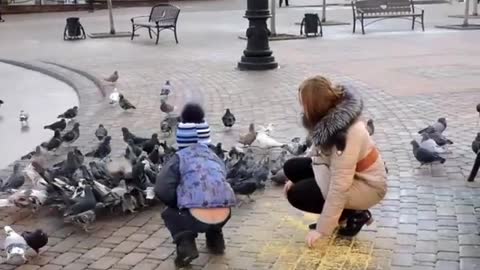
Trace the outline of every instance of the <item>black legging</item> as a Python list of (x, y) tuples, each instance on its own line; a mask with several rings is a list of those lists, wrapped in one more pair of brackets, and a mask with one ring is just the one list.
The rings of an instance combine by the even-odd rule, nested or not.
[[(325, 200), (318, 185), (315, 180), (312, 165), (312, 159), (308, 157), (296, 157), (286, 161), (284, 165), (284, 172), (287, 178), (294, 183), (287, 193), (287, 198), (291, 205), (300, 210), (312, 213), (321, 214), (324, 206)], [(351, 214), (355, 212), (355, 210), (351, 210), (345, 209), (341, 215), (340, 220), (343, 220)]]

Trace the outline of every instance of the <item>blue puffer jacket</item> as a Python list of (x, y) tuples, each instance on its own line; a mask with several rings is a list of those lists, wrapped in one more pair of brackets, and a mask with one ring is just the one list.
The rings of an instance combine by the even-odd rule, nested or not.
[(230, 207), (235, 205), (235, 196), (230, 186), (226, 181), (226, 170), (224, 164), (210, 148), (205, 144), (196, 144), (178, 151), (175, 156), (170, 159), (157, 176), (155, 191), (158, 198), (168, 206), (181, 209), (200, 208), (213, 208)]

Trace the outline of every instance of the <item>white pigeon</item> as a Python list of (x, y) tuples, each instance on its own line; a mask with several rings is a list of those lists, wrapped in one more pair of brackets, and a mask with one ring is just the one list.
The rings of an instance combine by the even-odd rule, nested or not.
[(169, 80), (167, 80), (165, 84), (163, 86), (161, 90), (161, 91), (160, 95), (163, 96), (168, 96), (172, 90), (172, 87)]
[(283, 144), (277, 141), (264, 132), (259, 132), (258, 131), (257, 136), (252, 146), (257, 146), (261, 148), (266, 148), (281, 147), (285, 144)]
[(25, 123), (28, 122), (29, 114), (22, 110), (20, 112), (19, 119), (21, 123)]
[(38, 209), (39, 207), (43, 205), (47, 198), (47, 191), (45, 190), (27, 189), (25, 190), (20, 190), (11, 195), (8, 199), (9, 201), (19, 208), (26, 208), (31, 209), (34, 211)]
[(263, 132), (268, 135), (272, 132), (274, 128), (272, 123), (269, 123), (266, 127), (261, 125), (259, 125), (259, 132)]
[(47, 181), (35, 170), (34, 166), (30, 163), (23, 171), (24, 174), (26, 178), (28, 178), (32, 183), (33, 188), (41, 190), (46, 190), (48, 185)]
[(5, 226), (4, 229), (6, 234), (6, 238), (4, 242), (4, 249), (6, 253), (7, 257), (7, 263), (17, 265), (26, 263), (26, 259), (25, 254), (28, 247), (26, 242), (24, 238), (17, 233), (9, 226)]
[(438, 145), (433, 139), (429, 138), (419, 143), (420, 147), (426, 149), (431, 152), (434, 152), (439, 154), (447, 152), (446, 151), (446, 150)]
[(116, 104), (118, 103), (120, 98), (120, 94), (118, 90), (116, 89), (118, 88), (114, 88), (113, 92), (111, 93), (109, 97), (110, 101), (110, 104)]

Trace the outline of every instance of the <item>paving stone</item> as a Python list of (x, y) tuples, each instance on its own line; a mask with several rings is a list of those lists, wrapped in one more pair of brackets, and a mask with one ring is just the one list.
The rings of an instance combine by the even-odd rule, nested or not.
[(459, 269), (459, 264), (458, 262), (450, 261), (444, 261), (440, 260), (436, 262), (435, 270), (454, 270)]
[(460, 261), (460, 269), (463, 270), (475, 270), (480, 269), (480, 258), (461, 258)]
[(438, 250), (441, 251), (454, 252), (458, 252), (459, 248), (458, 242), (455, 240), (439, 240), (438, 243)]
[[(18, 270), (35, 270), (40, 268), (40, 266), (34, 265), (30, 265), (26, 264), (28, 265), (22, 265), (16, 268)], [(12, 267), (11, 269), (13, 269)]]
[(103, 257), (91, 265), (90, 264), (89, 268), (94, 269), (102, 270), (109, 269), (109, 268), (120, 260), (119, 258), (111, 257)]
[(464, 234), (466, 235), (459, 235), (459, 244), (462, 245), (479, 245), (480, 243), (480, 236), (478, 235), (469, 234), (471, 235)]
[(53, 264), (60, 265), (64, 266), (69, 264), (76, 260), (77, 258), (81, 256), (81, 254), (77, 253), (65, 252), (67, 253), (64, 253), (59, 256), (52, 261), (50, 262)]
[(119, 229), (113, 233), (113, 236), (122, 237), (128, 237), (135, 233), (139, 228), (137, 227), (126, 226)]
[(85, 264), (75, 262), (65, 266), (62, 270), (82, 270), (87, 268), (88, 266), (88, 264)]
[(174, 249), (172, 248), (160, 247), (152, 251), (148, 256), (148, 258), (152, 258), (162, 260), (164, 260), (170, 256), (174, 251)]
[(460, 250), (459, 255), (460, 253), (460, 258), (480, 258), (480, 246), (474, 246), (468, 245), (470, 246), (460, 246)]
[(129, 254), (128, 254), (118, 262), (118, 264), (131, 265), (135, 265), (137, 264), (144, 259), (147, 255), (148, 254), (142, 253), (131, 253)]
[(459, 253), (457, 252), (438, 252), (437, 257), (443, 259), (441, 260), (458, 261), (459, 259)]
[(412, 266), (414, 261), (413, 256), (413, 254), (401, 253), (396, 253), (398, 254), (394, 254), (392, 260), (392, 265), (395, 266), (408, 266), (408, 267)]
[(436, 254), (428, 253), (417, 253), (413, 255), (415, 256), (414, 257), (415, 261), (424, 262), (430, 262), (435, 263), (437, 259), (437, 258)]
[(97, 260), (102, 257), (109, 252), (110, 252), (110, 249), (106, 248), (103, 248), (98, 247), (94, 248), (89, 251), (82, 256), (83, 259)]
[(114, 252), (128, 253), (132, 251), (140, 244), (139, 242), (127, 241), (123, 241), (123, 242), (119, 244), (116, 248), (113, 249), (113, 253)]
[(140, 263), (136, 265), (133, 269), (134, 270), (152, 270), (156, 268), (157, 266), (157, 264), (144, 263)]
[(132, 234), (129, 238), (128, 236), (127, 241), (143, 242), (144, 241), (149, 238), (149, 235), (148, 234), (144, 234), (134, 233), (136, 234)]
[(58, 270), (63, 268), (63, 267), (59, 265), (58, 265), (49, 264), (45, 265), (38, 270)]

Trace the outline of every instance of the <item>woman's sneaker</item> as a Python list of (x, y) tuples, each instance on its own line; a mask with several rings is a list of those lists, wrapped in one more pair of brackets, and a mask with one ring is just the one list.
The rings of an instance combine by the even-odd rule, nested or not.
[(195, 237), (191, 235), (186, 235), (179, 238), (176, 242), (176, 247), (177, 255), (174, 261), (176, 266), (179, 267), (185, 267), (189, 265), (193, 260), (199, 257), (199, 255), (196, 244), (195, 239)]

